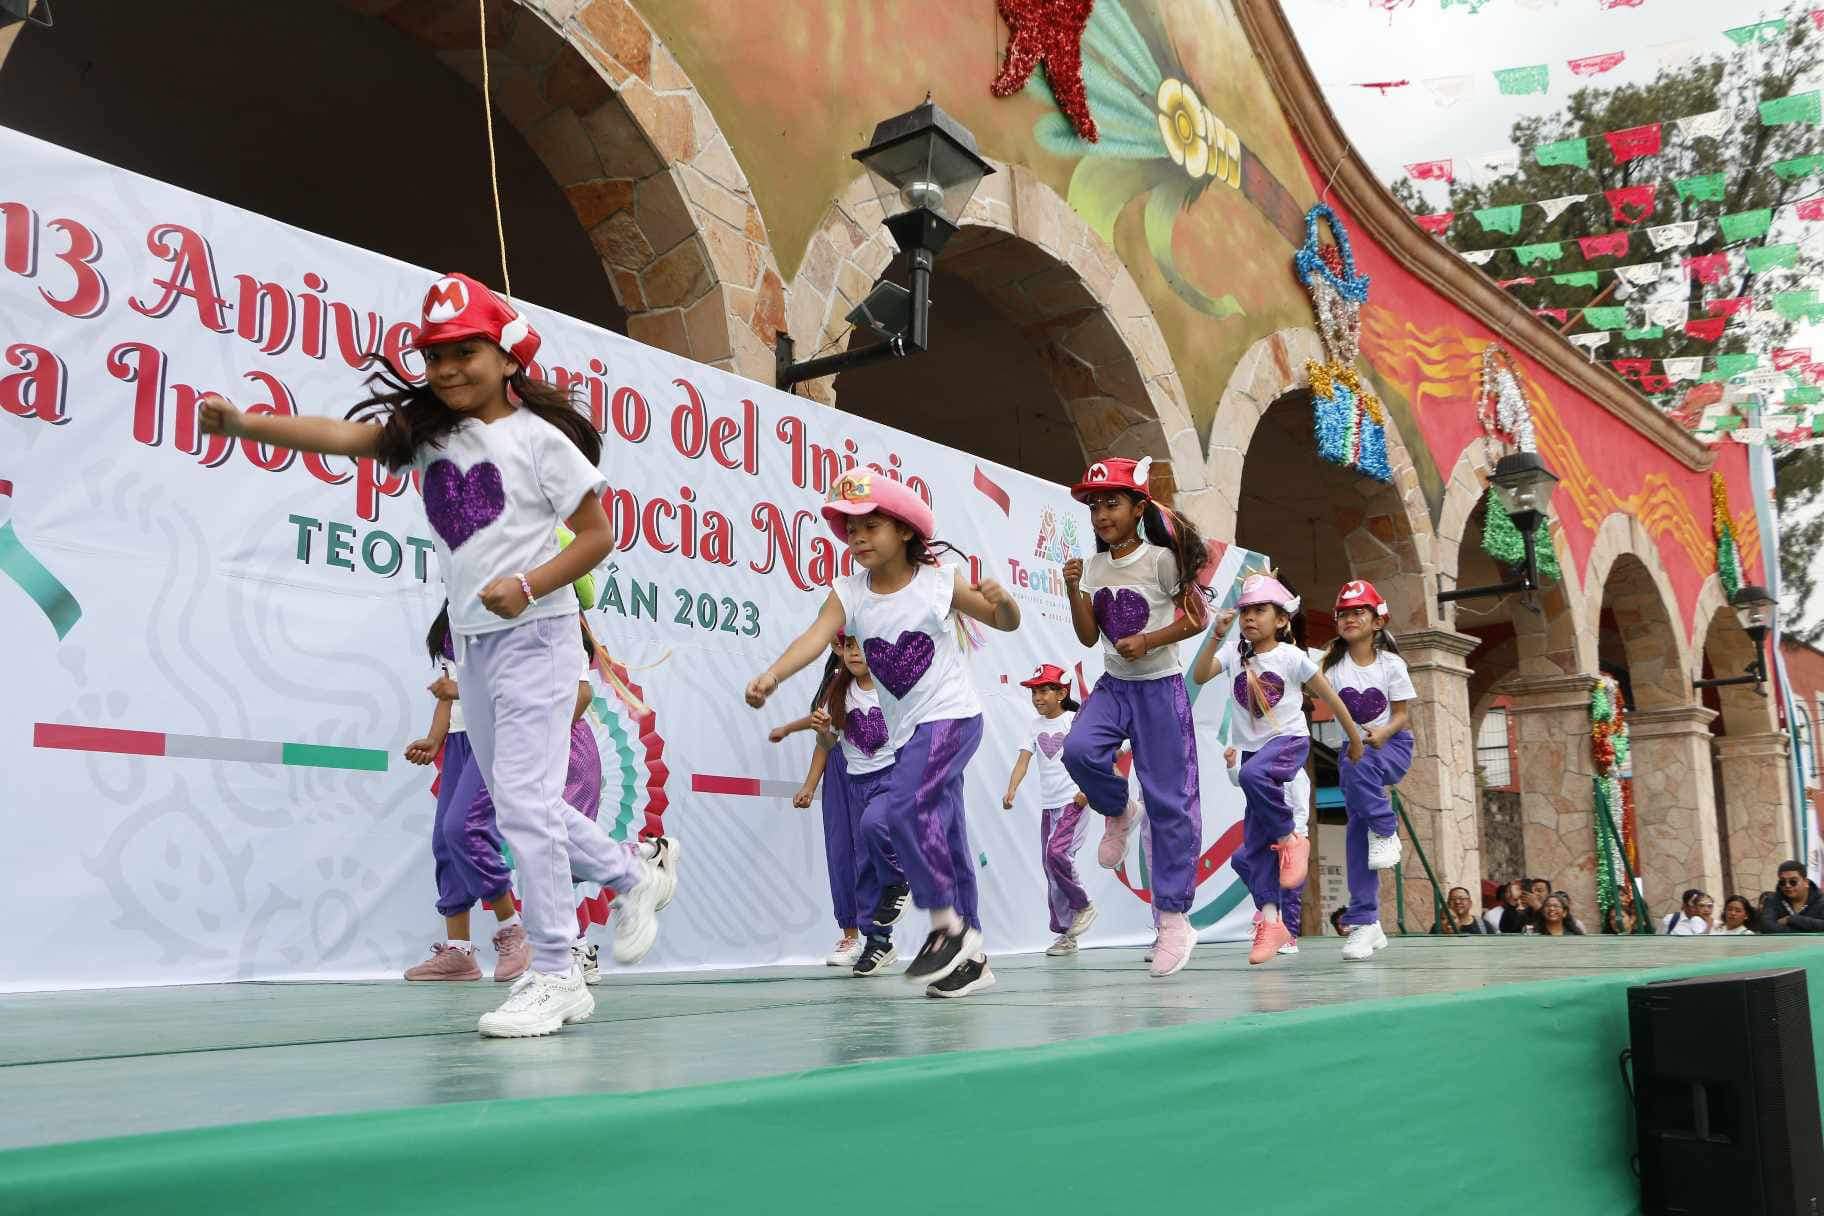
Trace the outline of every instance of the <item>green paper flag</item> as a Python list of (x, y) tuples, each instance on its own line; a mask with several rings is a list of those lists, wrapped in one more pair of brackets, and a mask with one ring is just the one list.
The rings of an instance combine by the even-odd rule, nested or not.
[(1551, 276), (1550, 281), (1557, 285), (1595, 288), (1598, 283), (1598, 272), (1591, 271), (1560, 274)]
[(1713, 374), (1721, 373), (1719, 378), (1726, 379), (1755, 368), (1759, 363), (1759, 355), (1751, 353), (1719, 354), (1714, 359), (1715, 370)]
[(1538, 165), (1545, 167), (1572, 165), (1587, 169), (1589, 165), (1587, 140), (1582, 138), (1555, 141), (1539, 145), (1535, 149), (1535, 159)]
[(1789, 389), (1784, 395), (1782, 404), (1787, 406), (1816, 404), (1824, 400), (1824, 388), (1812, 386), (1805, 386)]
[(1678, 196), (1683, 200), (1713, 202), (1720, 201), (1724, 198), (1726, 187), (1726, 174), (1721, 172), (1675, 180), (1674, 185)]
[(1739, 429), (1745, 421), (1738, 413), (1719, 417), (1715, 419), (1712, 428), (1715, 432), (1726, 433)]
[(1628, 309), (1624, 306), (1612, 307), (1587, 307), (1582, 310), (1582, 317), (1593, 326), (1600, 329), (1618, 329), (1626, 325)]
[(1634, 341), (1660, 340), (1664, 332), (1661, 326), (1650, 326), (1637, 329), (1623, 329), (1623, 336), (1625, 340)]
[(1774, 173), (1783, 180), (1790, 181), (1797, 180), (1824, 170), (1824, 154), (1815, 154), (1790, 159), (1774, 163), (1771, 167)]
[(1771, 126), (1798, 123), (1818, 124), (1821, 120), (1820, 93), (1817, 89), (1807, 92), (1759, 102), (1759, 110), (1762, 124)]
[(1517, 232), (1522, 216), (1522, 205), (1517, 205), (1487, 208), (1474, 211), (1474, 215), (1484, 231), (1489, 231), (1513, 234)]
[(1549, 86), (1549, 67), (1546, 63), (1527, 66), (1494, 70), (1499, 93), (1504, 95), (1546, 94)]
[(1748, 240), (1763, 236), (1771, 229), (1772, 210), (1764, 208), (1739, 213), (1727, 214), (1720, 217), (1719, 224), (1724, 239), (1730, 241)]
[(1796, 244), (1787, 243), (1750, 248), (1745, 251), (1749, 270), (1757, 273), (1776, 268), (1791, 267), (1797, 265), (1798, 249)]
[(1774, 310), (1788, 320), (1808, 319), (1824, 319), (1824, 302), (1820, 302), (1815, 291), (1792, 291), (1777, 293), (1772, 297)]
[(1544, 242), (1514, 247), (1513, 252), (1521, 266), (1529, 266), (1539, 261), (1557, 260), (1563, 256), (1563, 248), (1559, 242)]
[(1779, 18), (1727, 29), (1722, 32), (1737, 46), (1745, 46), (1753, 42), (1763, 42), (1775, 39), (1784, 33), (1788, 25), (1784, 18)]

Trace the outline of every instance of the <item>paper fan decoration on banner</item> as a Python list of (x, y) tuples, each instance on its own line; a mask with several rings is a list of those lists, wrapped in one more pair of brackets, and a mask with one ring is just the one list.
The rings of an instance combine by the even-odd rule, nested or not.
[[(597, 822), (618, 842), (663, 835), (663, 815), (669, 803), (664, 789), (669, 775), (664, 759), (664, 741), (656, 727), (656, 712), (645, 702), (642, 688), (633, 683), (626, 668), (610, 659), (598, 648), (596, 675), (605, 677), (606, 695), (599, 691), (585, 712), (602, 758), (602, 788)], [(577, 884), (578, 933), (607, 922), (614, 893), (591, 883)]]

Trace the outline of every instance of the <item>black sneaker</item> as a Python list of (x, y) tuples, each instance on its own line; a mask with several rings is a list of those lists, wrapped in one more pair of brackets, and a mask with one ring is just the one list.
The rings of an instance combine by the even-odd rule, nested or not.
[(933, 930), (905, 973), (906, 979), (934, 983), (946, 977), (962, 963), (979, 952), (982, 940), (981, 931), (967, 928), (953, 935), (941, 930)]
[(852, 975), (859, 977), (867, 977), (880, 974), (897, 959), (896, 950), (890, 938), (882, 937), (869, 937), (866, 942), (864, 950), (861, 956), (852, 968)]
[(926, 996), (937, 998), (957, 998), (994, 986), (996, 979), (985, 956), (979, 959), (969, 959), (960, 964), (943, 979), (926, 987)]
[(905, 882), (888, 886), (884, 889), (873, 911), (872, 920), (875, 925), (882, 928), (892, 927), (901, 917), (910, 899), (910, 888)]

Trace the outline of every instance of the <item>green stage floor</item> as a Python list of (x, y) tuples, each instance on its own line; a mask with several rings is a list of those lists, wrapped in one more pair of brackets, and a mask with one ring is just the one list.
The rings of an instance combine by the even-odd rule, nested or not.
[[(1266, 1144), (1327, 1146), (1321, 1161), (1353, 1213), (1439, 1210), (1407, 1189), (1471, 1201), (1524, 1191), (1564, 1212), (1628, 1211), (1628, 1116), (1614, 1059), (1626, 1042), (1625, 986), (1670, 974), (1802, 965), (1810, 971), (1815, 1024), (1824, 1025), (1824, 943), (1800, 938), (1398, 939), (1371, 964), (1342, 963), (1337, 939), (1309, 942), (1300, 957), (1250, 969), (1242, 945), (1201, 946), (1184, 974), (1151, 981), (1135, 949), (997, 960), (998, 987), (964, 1001), (936, 1002), (897, 978), (861, 982), (829, 968), (614, 978), (598, 988), (595, 1020), (540, 1041), (482, 1041), (473, 1021), (505, 995), (499, 985), (253, 984), (0, 996), (0, 1147), (25, 1150), (0, 1154), (0, 1211), (76, 1211), (128, 1201), (138, 1210), (213, 1210), (231, 1192), (255, 1210), (481, 1210), (523, 1194), (524, 1172), (498, 1177), (504, 1162), (561, 1153), (553, 1187), (585, 1156), (614, 1171), (627, 1195), (751, 1211), (849, 1210), (855, 1193), (819, 1184), (813, 1198), (793, 1193), (785, 1161), (823, 1178), (832, 1158), (884, 1143), (901, 1165), (922, 1134), (976, 1144), (963, 1173), (1000, 1212), (1036, 1210), (1042, 1194), (1081, 1202), (1093, 1160), (1120, 1159), (1122, 1203), (1218, 1197), (1272, 1203), (1283, 1193), (1248, 1182)], [(1185, 1176), (1177, 1181), (1140, 1168), (1158, 1153), (1159, 1115), (1184, 1138)], [(376, 1201), (441, 1152), (461, 1163), (429, 1189)], [(1495, 1115), (1516, 1120), (1497, 1152), (1484, 1134)], [(918, 1210), (910, 1197), (873, 1194), (874, 1210)], [(312, 1180), (309, 1196), (292, 1193), (301, 1169)]]

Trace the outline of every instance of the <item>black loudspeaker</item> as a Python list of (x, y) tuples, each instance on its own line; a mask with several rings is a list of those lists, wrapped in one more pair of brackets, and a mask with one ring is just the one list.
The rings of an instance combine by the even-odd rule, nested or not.
[(1629, 988), (1628, 996), (1642, 1210), (1648, 1216), (1824, 1216), (1824, 1148), (1805, 971), (1789, 969), (1670, 981)]

